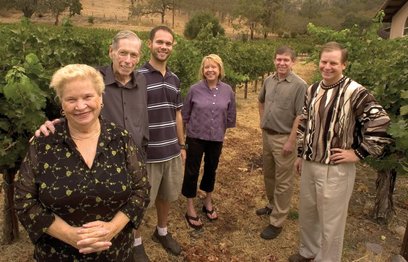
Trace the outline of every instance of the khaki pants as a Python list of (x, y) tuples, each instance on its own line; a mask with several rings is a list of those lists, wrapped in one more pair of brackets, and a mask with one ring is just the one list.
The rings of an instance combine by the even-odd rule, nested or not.
[(269, 134), (265, 131), (263, 131), (263, 170), (265, 187), (268, 200), (268, 207), (273, 209), (270, 215), (270, 224), (276, 227), (281, 227), (289, 212), (293, 188), (294, 164), (296, 157), (295, 148), (291, 155), (284, 157), (282, 154), (282, 149), (287, 140), (289, 135), (282, 134), (273, 135)]
[(343, 242), (348, 206), (353, 189), (356, 170), (354, 163), (348, 163), (336, 165), (329, 165), (303, 160), (300, 188), (300, 202), (299, 213), (300, 235), (300, 249), (299, 253), (303, 256), (308, 258), (315, 257), (315, 262), (340, 262), (342, 254)]

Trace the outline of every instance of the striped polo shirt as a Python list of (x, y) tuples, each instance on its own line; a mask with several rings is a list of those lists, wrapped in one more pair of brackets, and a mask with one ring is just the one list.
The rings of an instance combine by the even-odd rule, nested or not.
[(147, 150), (147, 163), (157, 163), (170, 160), (180, 155), (180, 148), (178, 141), (176, 123), (176, 111), (181, 109), (183, 105), (180, 90), (180, 81), (178, 77), (167, 68), (164, 76), (147, 62), (137, 71), (145, 75), (147, 90), (147, 100), (149, 127), (149, 140)]

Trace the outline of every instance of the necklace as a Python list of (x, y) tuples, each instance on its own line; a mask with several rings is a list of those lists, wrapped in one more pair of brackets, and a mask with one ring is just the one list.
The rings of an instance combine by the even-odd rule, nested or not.
[(86, 140), (95, 138), (99, 136), (100, 135), (100, 131), (101, 131), (99, 127), (97, 130), (90, 134), (86, 134), (86, 137), (85, 135), (83, 136), (77, 136), (71, 135), (71, 138), (74, 140)]

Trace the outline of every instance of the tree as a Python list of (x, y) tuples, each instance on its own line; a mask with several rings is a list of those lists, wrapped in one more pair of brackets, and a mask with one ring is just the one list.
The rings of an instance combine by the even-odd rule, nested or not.
[(254, 37), (254, 33), (257, 29), (262, 32), (265, 38), (266, 38), (269, 32), (274, 32), (278, 30), (283, 24), (286, 13), (293, 12), (294, 8), (295, 9), (290, 1), (280, 0), (254, 0), (250, 1), (246, 0), (239, 0), (238, 4), (234, 12), (236, 16), (247, 21), (248, 26), (250, 31), (250, 38), (253, 39)]
[(50, 10), (54, 16), (55, 20), (54, 25), (58, 25), (60, 15), (67, 9), (68, 9), (70, 17), (75, 15), (76, 14), (80, 14), (82, 9), (82, 5), (79, 0), (46, 0), (45, 4), (46, 8), (46, 10)]
[(184, 36), (188, 39), (195, 39), (202, 29), (210, 25), (210, 30), (212, 34), (212, 36), (216, 37), (218, 35), (222, 35), (226, 34), (224, 29), (220, 24), (217, 18), (212, 15), (208, 13), (200, 13), (194, 16), (186, 23), (184, 31)]
[(137, 3), (133, 2), (130, 6), (130, 15), (133, 16), (139, 16), (153, 14), (160, 14), (161, 18), (161, 23), (164, 24), (165, 22), (165, 16), (167, 12), (174, 9), (174, 4), (175, 4), (174, 0), (149, 0), (145, 2), (141, 2), (143, 1)]
[(54, 15), (56, 19), (55, 24), (57, 25), (59, 21), (59, 15), (63, 12), (68, 8), (70, 17), (76, 14), (80, 14), (82, 7), (80, 0), (10, 0), (8, 1), (4, 0), (0, 0), (0, 9), (8, 9), (13, 8), (19, 10), (23, 12), (24, 17), (31, 18), (34, 13), (39, 12), (46, 12), (51, 11), (53, 15)]
[(276, 32), (277, 29), (281, 27), (284, 20), (285, 13), (284, 6), (290, 4), (290, 2), (289, 1), (279, 0), (264, 0), (263, 6), (263, 13), (262, 13), (260, 18), (260, 22), (263, 28), (264, 38), (266, 38), (269, 32)]
[(254, 33), (257, 27), (260, 23), (262, 19), (263, 11), (263, 0), (255, 0), (251, 1), (243, 0), (239, 0), (238, 4), (234, 12), (236, 16), (244, 20), (246, 20), (246, 23), (250, 31), (250, 39), (254, 39)]
[(323, 7), (323, 1), (321, 0), (304, 0), (301, 6), (300, 12), (300, 16), (301, 15), (308, 18), (309, 19), (315, 18), (320, 15), (321, 12)]
[(22, 30), (18, 29), (11, 32), (4, 44), (7, 52), (1, 53), (1, 66), (3, 69), (0, 74), (0, 165), (0, 172), (3, 173), (5, 200), (3, 232), (4, 237), (3, 242), (9, 243), (18, 238), (18, 225), (13, 203), (14, 189), (13, 183), (15, 175), (26, 151), (29, 139), (33, 131), (46, 118), (42, 110), (45, 108), (47, 95), (40, 87), (44, 82), (45, 77), (43, 73), (44, 69), (35, 54), (30, 53), (21, 58), (13, 49), (20, 44), (30, 45), (37, 43), (38, 38), (32, 38), (31, 28), (28, 27)]
[(29, 18), (31, 18), (33, 14), (37, 11), (40, 6), (41, 2), (41, 0), (4, 0), (0, 2), (1, 8), (9, 9), (10, 8), (14, 8), (23, 12), (24, 17)]

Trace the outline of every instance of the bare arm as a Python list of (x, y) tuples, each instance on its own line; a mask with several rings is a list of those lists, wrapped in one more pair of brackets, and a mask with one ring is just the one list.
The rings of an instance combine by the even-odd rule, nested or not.
[(294, 167), (295, 165), (295, 170), (300, 176), (302, 169), (302, 165), (303, 159), (299, 157), (295, 160)]
[[(184, 127), (183, 120), (181, 112), (181, 110), (177, 110), (176, 113), (176, 121), (177, 135), (179, 143), (180, 144), (185, 144), (184, 137)], [(186, 158), (186, 152), (185, 148), (182, 148), (181, 151), (181, 155), (183, 162)]]
[(296, 141), (297, 131), (300, 119), (300, 116), (297, 116), (294, 121), (292, 125), (291, 132), (288, 138), (288, 139), (284, 145), (282, 154), (285, 156), (287, 156), (291, 154), (296, 148)]

